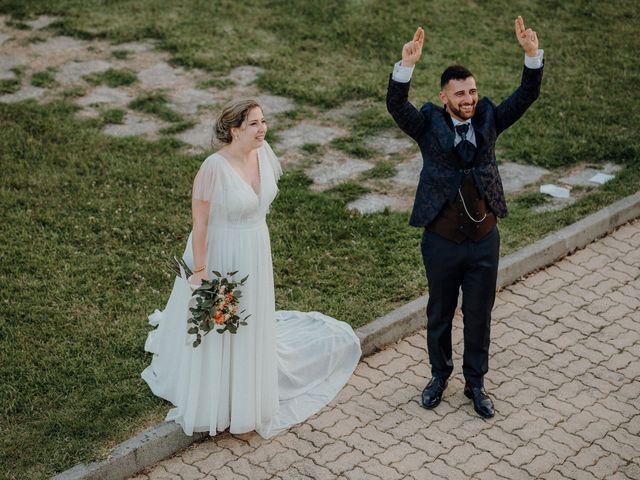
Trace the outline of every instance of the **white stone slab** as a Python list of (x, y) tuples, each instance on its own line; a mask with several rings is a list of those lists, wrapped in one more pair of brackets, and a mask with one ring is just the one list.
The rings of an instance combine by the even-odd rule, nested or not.
[(179, 89), (171, 95), (171, 100), (168, 106), (179, 113), (190, 115), (195, 114), (200, 106), (209, 106), (216, 105), (218, 102), (217, 98), (211, 93), (207, 91), (198, 89)]
[(25, 100), (30, 99), (36, 99), (41, 97), (45, 94), (46, 90), (42, 88), (31, 86), (24, 86), (22, 89), (12, 94), (8, 94), (0, 96), (0, 103), (14, 103)]
[(264, 71), (262, 68), (254, 66), (248, 65), (245, 65), (234, 68), (228, 75), (227, 78), (233, 81), (242, 86), (247, 86), (255, 82), (257, 79)]
[(397, 165), (396, 168), (397, 173), (392, 180), (396, 183), (403, 186), (417, 186), (421, 170), (422, 170), (423, 162), (421, 154), (416, 154), (408, 160)]
[(347, 132), (341, 129), (323, 126), (307, 123), (301, 123), (289, 129), (279, 132), (280, 140), (277, 147), (281, 150), (286, 150), (292, 148), (299, 147), (306, 144), (326, 144), (338, 137), (346, 135)]
[(111, 136), (118, 137), (138, 136), (157, 133), (164, 125), (132, 113), (126, 115), (125, 124), (111, 124), (103, 128), (103, 133)]
[(176, 135), (176, 138), (194, 147), (206, 150), (211, 148), (213, 132), (213, 125), (212, 121), (202, 121), (194, 127)]
[(113, 46), (112, 50), (125, 50), (130, 52), (139, 53), (151, 51), (155, 48), (153, 41), (147, 41), (132, 42), (117, 44)]
[(28, 64), (29, 63), (28, 59), (24, 56), (19, 55), (2, 53), (0, 56), (0, 79), (11, 79), (16, 78), (15, 73), (10, 69), (17, 67)]
[(591, 180), (597, 173), (613, 174), (621, 170), (621, 166), (611, 163), (607, 163), (599, 169), (580, 167), (568, 175), (559, 179), (559, 182), (569, 185), (576, 186), (594, 186), (594, 184)]
[(349, 203), (346, 208), (349, 210), (356, 210), (363, 214), (367, 214), (381, 212), (388, 208), (393, 209), (398, 207), (398, 202), (397, 198), (375, 193), (369, 193), (358, 199)]
[(363, 160), (351, 158), (337, 152), (329, 152), (323, 156), (319, 164), (313, 166), (306, 171), (307, 175), (312, 179), (316, 187), (321, 190), (326, 189), (356, 177), (361, 173), (374, 167), (371, 163)]
[(85, 51), (88, 44), (87, 42), (66, 36), (56, 36), (48, 39), (44, 42), (32, 44), (31, 51), (40, 55), (47, 56), (54, 55), (61, 51), (64, 51), (68, 53), (74, 51)]
[(150, 88), (172, 87), (181, 82), (185, 72), (182, 68), (175, 68), (165, 62), (160, 62), (138, 73), (138, 77), (143, 87)]
[(71, 61), (66, 63), (61, 66), (60, 70), (56, 75), (56, 80), (63, 84), (71, 84), (76, 83), (81, 80), (83, 76), (106, 71), (113, 67), (111, 63), (100, 60), (80, 61), (82, 62)]
[(365, 145), (369, 148), (379, 153), (382, 153), (388, 155), (397, 153), (406, 150), (415, 146), (415, 142), (406, 136), (398, 136), (397, 134), (390, 132), (381, 132), (380, 134), (369, 138), (365, 141)]
[(504, 191), (510, 193), (521, 191), (527, 186), (537, 182), (545, 175), (550, 174), (549, 170), (539, 167), (519, 164), (511, 162), (506, 162), (499, 165), (499, 172), (502, 180)]
[(263, 113), (267, 116), (273, 115), (291, 110), (295, 108), (294, 102), (290, 99), (285, 97), (272, 95), (260, 95), (255, 98), (261, 105), (263, 109)]
[(41, 15), (41, 16), (34, 20), (24, 22), (28, 25), (33, 29), (37, 29), (36, 30), (44, 28), (55, 22), (59, 20), (57, 17), (49, 16), (45, 15)]
[(1, 45), (7, 41), (7, 40), (11, 38), (11, 35), (6, 34), (2, 33), (0, 33), (0, 45)]
[(111, 104), (119, 106), (127, 105), (132, 99), (131, 95), (124, 91), (116, 88), (107, 87), (103, 86), (99, 86), (87, 95), (78, 99), (76, 102), (78, 105), (85, 106), (96, 104)]

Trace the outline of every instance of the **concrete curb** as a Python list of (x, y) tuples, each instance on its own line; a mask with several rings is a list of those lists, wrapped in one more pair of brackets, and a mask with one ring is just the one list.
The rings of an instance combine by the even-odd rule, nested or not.
[[(498, 276), (498, 286), (505, 286), (532, 272), (551, 264), (575, 250), (585, 246), (631, 220), (640, 217), (640, 192), (631, 195), (500, 260)], [(153, 465), (205, 437), (206, 433), (195, 434), (191, 437), (185, 435), (177, 424), (171, 422), (158, 425), (120, 444), (107, 459), (89, 464), (80, 464), (55, 476), (52, 480), (119, 480), (128, 478), (148, 466)], [(358, 329), (356, 333), (360, 339), (363, 356), (371, 355), (381, 348), (425, 327), (425, 312), (428, 296), (423, 296)]]

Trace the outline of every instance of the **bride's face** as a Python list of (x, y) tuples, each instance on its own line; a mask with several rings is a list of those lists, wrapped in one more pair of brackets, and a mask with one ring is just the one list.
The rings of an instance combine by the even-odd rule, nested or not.
[(249, 111), (245, 120), (241, 126), (236, 131), (236, 136), (233, 141), (247, 148), (258, 148), (262, 146), (267, 130), (267, 124), (261, 109), (258, 106)]

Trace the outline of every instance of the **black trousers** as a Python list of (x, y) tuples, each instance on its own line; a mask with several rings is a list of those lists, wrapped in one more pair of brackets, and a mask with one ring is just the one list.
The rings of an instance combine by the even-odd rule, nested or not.
[(499, 256), (500, 235), (496, 227), (478, 242), (467, 239), (459, 244), (426, 230), (424, 231), (421, 248), (428, 282), (429, 296), (427, 311), (427, 343), (432, 375), (448, 378), (453, 370), (451, 332), (453, 319), (457, 305), (459, 292), (462, 288), (462, 306), (464, 335), (463, 374), (467, 383), (475, 387), (483, 387), (483, 378), (488, 370), (491, 312), (494, 304)]

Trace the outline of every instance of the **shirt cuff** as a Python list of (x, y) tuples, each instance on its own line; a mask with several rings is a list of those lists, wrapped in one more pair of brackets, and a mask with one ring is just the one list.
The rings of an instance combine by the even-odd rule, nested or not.
[(394, 66), (392, 76), (392, 80), (402, 83), (408, 83), (411, 79), (411, 77), (414, 69), (413, 65), (412, 67), (402, 66), (399, 60)]
[(527, 68), (532, 69), (538, 69), (542, 67), (543, 63), (543, 58), (544, 50), (539, 49), (537, 55), (532, 57), (525, 55), (524, 63)]

